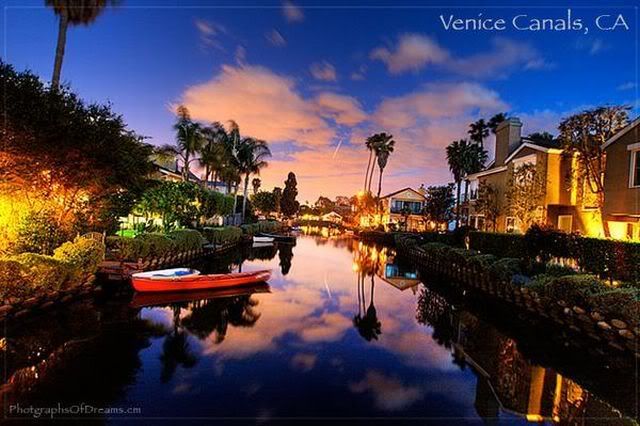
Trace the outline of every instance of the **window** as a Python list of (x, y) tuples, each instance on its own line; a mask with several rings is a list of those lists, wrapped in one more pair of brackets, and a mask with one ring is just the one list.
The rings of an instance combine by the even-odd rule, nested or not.
[(567, 233), (571, 233), (572, 231), (572, 215), (559, 215), (558, 218), (558, 226), (557, 226), (559, 230)]
[(630, 178), (630, 187), (640, 187), (640, 150), (631, 151), (631, 157)]
[(506, 222), (505, 229), (507, 233), (512, 233), (516, 231), (517, 229), (516, 217), (506, 217)]
[(471, 180), (469, 184), (469, 199), (472, 200), (476, 200), (478, 196), (478, 180)]

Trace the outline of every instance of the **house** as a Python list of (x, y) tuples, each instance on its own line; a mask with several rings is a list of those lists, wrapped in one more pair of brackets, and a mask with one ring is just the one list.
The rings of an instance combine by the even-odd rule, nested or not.
[[(462, 201), (462, 215), (467, 224), (481, 230), (494, 230), (500, 232), (524, 232), (526, 226), (516, 217), (511, 214), (506, 195), (515, 170), (526, 164), (533, 165), (543, 183), (541, 202), (535, 211), (538, 221), (567, 232), (578, 232), (592, 235), (600, 232), (601, 227), (596, 226), (597, 209), (591, 193), (585, 189), (584, 179), (576, 178), (578, 163), (575, 156), (566, 155), (557, 141), (534, 141), (521, 136), (522, 123), (518, 118), (512, 117), (501, 123), (496, 130), (496, 139), (494, 159), (486, 169), (474, 174), (467, 176), (467, 190)], [(480, 187), (484, 184), (491, 185), (496, 191), (496, 203), (499, 213), (493, 224), (485, 218), (486, 214), (477, 208)]]
[(406, 230), (424, 231), (426, 228), (426, 220), (422, 213), (426, 203), (425, 191), (422, 186), (418, 191), (408, 187), (388, 194), (381, 198), (383, 212), (381, 222), (386, 225), (392, 224), (399, 227), (404, 226), (406, 216)]
[[(151, 178), (160, 180), (176, 182), (180, 182), (183, 180), (182, 169), (177, 162), (173, 163), (154, 161), (155, 170), (151, 173)], [(227, 195), (228, 191), (228, 187), (225, 182), (207, 180), (205, 184), (206, 188)], [(204, 181), (191, 171), (189, 173), (189, 181), (201, 185)]]
[(343, 220), (343, 217), (335, 211), (331, 211), (331, 212), (325, 214), (320, 217), (320, 220), (337, 224), (341, 224)]
[(606, 157), (606, 169), (604, 179), (604, 206), (603, 210), (604, 220), (608, 221), (609, 228), (612, 238), (640, 240), (640, 118), (638, 118), (607, 141), (604, 146)]

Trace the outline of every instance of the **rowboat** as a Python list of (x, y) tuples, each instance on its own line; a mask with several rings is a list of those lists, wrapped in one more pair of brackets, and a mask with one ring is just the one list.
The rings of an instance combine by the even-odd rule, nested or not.
[(164, 292), (142, 293), (135, 293), (130, 305), (133, 308), (140, 308), (152, 306), (168, 305), (175, 303), (188, 302), (200, 300), (207, 300), (250, 295), (260, 293), (270, 293), (270, 288), (268, 284), (264, 283), (230, 288), (199, 290), (184, 292)]
[(256, 243), (272, 243), (274, 242), (274, 238), (273, 237), (259, 236), (254, 236), (253, 238), (253, 242)]
[(265, 282), (269, 280), (272, 271), (266, 270), (238, 273), (201, 275), (199, 271), (185, 268), (162, 270), (137, 273), (133, 274), (131, 278), (134, 289), (139, 292), (170, 292), (189, 291), (226, 288)]
[(271, 238), (275, 241), (280, 242), (294, 242), (296, 241), (296, 237), (292, 235), (273, 234), (263, 233), (259, 237), (264, 237)]

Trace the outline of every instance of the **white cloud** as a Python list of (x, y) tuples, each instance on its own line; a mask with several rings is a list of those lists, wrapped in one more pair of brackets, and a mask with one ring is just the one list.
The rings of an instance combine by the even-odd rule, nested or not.
[(424, 392), (421, 387), (402, 383), (398, 378), (385, 376), (384, 374), (378, 371), (368, 371), (364, 379), (359, 382), (350, 384), (349, 387), (352, 392), (357, 393), (371, 392), (374, 398), (375, 404), (379, 409), (387, 411), (396, 411), (410, 406), (424, 397)]
[(226, 28), (219, 24), (209, 21), (201, 19), (196, 19), (194, 22), (196, 28), (200, 36), (200, 40), (204, 47), (212, 47), (219, 50), (224, 50), (224, 49), (218, 38), (221, 34), (226, 34)]
[(363, 64), (357, 70), (352, 72), (350, 76), (351, 80), (358, 81), (364, 80), (367, 69), (367, 66)]
[(479, 77), (503, 77), (515, 68), (528, 70), (549, 68), (554, 65), (545, 60), (531, 44), (498, 37), (491, 40), (491, 50), (466, 57), (458, 57), (441, 46), (434, 40), (426, 36), (418, 34), (405, 34), (400, 37), (395, 48), (379, 47), (373, 50), (370, 55), (371, 59), (383, 61), (391, 74), (399, 74), (410, 71), (417, 72), (430, 65), (458, 74)]
[(288, 22), (300, 22), (304, 20), (304, 15), (301, 8), (297, 6), (288, 0), (283, 1), (283, 14)]
[(337, 81), (337, 73), (335, 67), (327, 61), (324, 61), (315, 63), (310, 66), (310, 71), (313, 77), (318, 80), (325, 81)]
[(283, 36), (278, 30), (274, 29), (272, 29), (272, 30), (266, 33), (265, 36), (269, 43), (274, 46), (277, 47), (282, 47), (286, 45), (287, 44), (286, 40)]
[(623, 91), (635, 89), (637, 87), (637, 83), (630, 81), (628, 82), (626, 82), (617, 86), (617, 90)]
[(373, 50), (370, 54), (371, 59), (379, 60), (385, 63), (390, 73), (397, 74), (407, 71), (418, 71), (431, 63), (442, 63), (448, 59), (449, 53), (428, 37), (418, 34), (406, 34), (401, 36), (397, 45), (395, 48), (379, 47)]
[(316, 98), (316, 102), (322, 115), (333, 119), (336, 123), (351, 126), (358, 124), (365, 120), (367, 116), (363, 110), (358, 100), (353, 97), (326, 92), (319, 94)]

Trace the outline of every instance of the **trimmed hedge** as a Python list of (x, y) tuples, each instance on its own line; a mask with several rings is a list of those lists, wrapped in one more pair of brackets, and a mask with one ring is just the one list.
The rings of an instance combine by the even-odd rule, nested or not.
[(567, 234), (557, 231), (533, 226), (525, 235), (482, 232), (471, 232), (469, 236), (470, 248), (487, 254), (491, 254), (501, 257), (517, 257), (531, 261), (539, 260), (545, 262), (553, 257), (574, 259), (582, 271), (596, 275), (604, 279), (640, 283), (640, 243), (584, 237), (574, 234)]
[(255, 223), (249, 224), (245, 224), (241, 225), (242, 232), (247, 235), (251, 236), (262, 233), (272, 233), (278, 231), (281, 227), (280, 223), (276, 221), (266, 220), (264, 221), (259, 221)]
[(112, 254), (119, 260), (124, 261), (136, 261), (139, 259), (158, 258), (169, 255), (173, 253), (201, 249), (205, 241), (201, 233), (196, 230), (180, 230), (172, 231), (167, 234), (155, 233), (140, 234), (134, 238), (111, 236), (107, 238), (107, 246)]
[(233, 226), (229, 226), (225, 227), (206, 227), (201, 230), (207, 240), (211, 243), (217, 245), (221, 245), (229, 243), (234, 243), (238, 241), (242, 238), (243, 232), (241, 228)]

